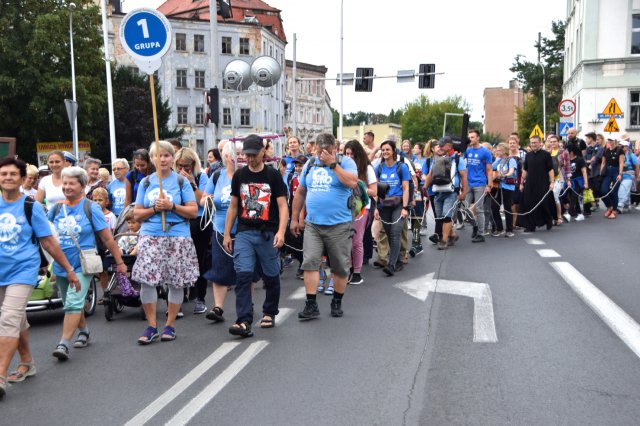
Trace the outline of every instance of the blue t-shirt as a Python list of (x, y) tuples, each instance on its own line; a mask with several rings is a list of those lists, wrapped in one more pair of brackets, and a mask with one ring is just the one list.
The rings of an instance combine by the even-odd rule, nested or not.
[[(166, 211), (165, 215), (167, 227), (167, 232), (162, 231), (162, 214), (159, 212), (146, 219), (142, 225), (140, 231), (140, 235), (155, 236), (191, 237), (189, 221), (176, 213), (171, 211)], [(183, 205), (188, 202), (196, 202), (194, 193), (187, 179), (183, 179), (182, 191), (179, 187), (178, 182), (178, 175), (172, 171), (170, 175), (162, 179), (164, 196), (177, 205)], [(135, 203), (146, 208), (152, 207), (159, 195), (159, 181), (156, 173), (147, 177), (149, 184), (146, 188), (143, 182), (139, 186)]]
[(412, 161), (414, 166), (420, 187), (422, 187), (422, 186), (424, 182), (424, 178), (426, 175), (424, 171), (426, 164), (427, 158), (418, 159), (414, 156), (413, 160)]
[(486, 186), (488, 183), (486, 173), (486, 164), (492, 164), (492, 155), (490, 151), (482, 146), (478, 148), (469, 147), (465, 152), (464, 157), (466, 161), (468, 185), (471, 187)]
[[(214, 221), (214, 231), (220, 234), (224, 234), (226, 217), (231, 200), (231, 179), (227, 177), (226, 167), (220, 170), (218, 179), (215, 186), (213, 180), (213, 174), (209, 179), (204, 190), (205, 194), (213, 195), (213, 199), (216, 210)], [(236, 234), (237, 220), (235, 220), (231, 233)]]
[[(425, 161), (422, 168), (423, 177), (427, 176), (433, 164), (433, 157), (429, 157), (431, 158), (425, 158)], [(432, 185), (430, 185), (427, 189), (427, 193), (430, 197), (435, 195), (435, 193), (432, 189)]]
[(286, 171), (285, 176), (287, 176), (291, 171), (295, 169), (295, 166), (293, 162), (295, 159), (295, 157), (289, 156), (285, 156), (284, 159), (286, 163)]
[[(206, 173), (201, 172), (199, 177), (196, 177), (195, 180), (197, 182), (197, 186), (198, 190), (204, 191), (207, 186), (208, 181), (209, 179), (206, 174)], [(204, 211), (204, 208), (198, 204), (198, 217), (201, 217)], [(195, 194), (194, 192), (194, 196), (195, 198)]]
[(633, 153), (629, 152), (625, 154), (625, 161), (623, 171), (622, 180), (630, 180), (634, 179), (635, 175), (635, 166), (638, 166), (639, 161), (638, 157)]
[(385, 183), (389, 185), (389, 189), (386, 196), (402, 196), (403, 191), (402, 188), (402, 181), (409, 181), (411, 178), (407, 164), (401, 163), (400, 170), (401, 177), (397, 175), (397, 162), (390, 167), (388, 167), (384, 161), (382, 161), (376, 168), (376, 176), (379, 182)]
[(115, 179), (111, 182), (109, 184), (107, 188), (109, 193), (109, 197), (111, 205), (111, 211), (118, 217), (124, 208), (126, 192), (126, 182)]
[(42, 205), (34, 201), (31, 220), (33, 226), (30, 226), (25, 215), (24, 206), (25, 195), (16, 201), (9, 203), (0, 196), (0, 260), (0, 286), (5, 286), (13, 284), (25, 284), (36, 285), (40, 263), (38, 245), (33, 243), (32, 238), (33, 233), (38, 238), (51, 236), (52, 233)]
[[(54, 224), (55, 228), (59, 235), (59, 243), (66, 257), (76, 272), (81, 272), (82, 270), (78, 251), (70, 235), (74, 236), (81, 249), (90, 249), (96, 247), (95, 233), (109, 227), (107, 223), (101, 208), (97, 203), (92, 202), (86, 198), (82, 198), (75, 206), (70, 206), (65, 200), (55, 218), (53, 208), (49, 213), (49, 220)], [(66, 277), (68, 273), (55, 261), (53, 270), (56, 275)], [(85, 214), (84, 205), (87, 201), (91, 203), (91, 209), (93, 226)]]
[(144, 179), (145, 175), (140, 172), (136, 169), (129, 171), (126, 176), (126, 179), (131, 183), (132, 179), (133, 180), (132, 193), (132, 200), (136, 200), (137, 198), (137, 193), (139, 186), (140, 182)]
[[(513, 175), (509, 177), (515, 178), (517, 175), (517, 161), (512, 157), (507, 158), (501, 158), (497, 159), (493, 162), (492, 169), (498, 173), (507, 174), (510, 168), (514, 169), (513, 170)], [(515, 191), (515, 184), (509, 184), (505, 183), (505, 178), (500, 179), (500, 187), (511, 191)]]
[[(307, 220), (311, 223), (318, 225), (334, 225), (353, 221), (351, 210), (348, 207), (348, 200), (351, 194), (351, 189), (341, 183), (333, 170), (323, 165), (318, 158), (314, 157), (306, 163), (299, 177), (299, 185), (306, 188), (306, 202)], [(357, 175), (357, 167), (352, 158), (346, 156), (341, 158), (340, 166), (347, 172)], [(315, 161), (315, 166), (311, 167), (311, 161)]]

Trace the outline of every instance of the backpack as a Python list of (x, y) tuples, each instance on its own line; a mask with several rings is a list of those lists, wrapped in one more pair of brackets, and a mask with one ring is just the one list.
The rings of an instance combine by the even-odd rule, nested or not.
[(508, 157), (507, 162), (509, 158), (513, 158), (516, 161), (517, 165), (512, 176), (504, 178), (504, 183), (510, 185), (514, 185), (519, 186), (521, 182), (522, 172), (522, 161), (520, 157), (518, 156), (514, 156), (512, 157)]
[(432, 178), (432, 190), (435, 192), (453, 192), (455, 188), (454, 185), (454, 178), (458, 172), (459, 162), (459, 158), (456, 154), (454, 157), (448, 156), (442, 157), (438, 156), (434, 158), (431, 168)]
[[(36, 201), (31, 197), (26, 195), (24, 202), (24, 206), (25, 216), (28, 223), (32, 228), (33, 205)], [(38, 245), (39, 252), (40, 258), (40, 268), (47, 267), (49, 264), (44, 252), (37, 239), (34, 232), (32, 232), (32, 237), (31, 237), (33, 245)]]
[[(402, 164), (407, 165), (407, 168), (412, 167), (413, 169), (413, 165), (409, 166), (404, 160), (400, 161), (400, 159), (407, 158), (399, 153), (398, 157), (398, 161), (396, 161), (396, 173), (400, 179), (402, 168)], [(413, 201), (415, 188), (409, 171), (409, 195), (408, 202), (409, 204)], [(376, 175), (378, 179), (382, 172), (382, 160), (381, 160), (376, 171)], [(411, 161), (407, 162), (411, 164)]]
[[(353, 220), (362, 216), (363, 216), (370, 201), (370, 199), (367, 193), (367, 187), (365, 183), (359, 180), (356, 187), (351, 190), (351, 194), (347, 201), (347, 208), (351, 211)], [(303, 172), (303, 176), (305, 180), (311, 168), (316, 167), (329, 167), (323, 164), (316, 164), (316, 157), (314, 156), (307, 161), (307, 167)], [(336, 163), (341, 164), (343, 157), (340, 153), (336, 158)]]

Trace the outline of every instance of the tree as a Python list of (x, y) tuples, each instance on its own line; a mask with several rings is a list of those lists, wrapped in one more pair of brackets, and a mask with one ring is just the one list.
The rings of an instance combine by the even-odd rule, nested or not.
[[(553, 38), (542, 38), (541, 43), (535, 42), (534, 45), (540, 53), (540, 60), (545, 69), (546, 78), (547, 102), (547, 129), (553, 128), (553, 125), (559, 121), (559, 116), (555, 108), (562, 99), (562, 94), (564, 59), (565, 21), (552, 21), (551, 26)], [(523, 90), (533, 95), (525, 100), (525, 107), (518, 112), (518, 132), (522, 139), (526, 139), (533, 128), (530, 123), (542, 125), (542, 91), (543, 75), (542, 68), (536, 63), (525, 60), (521, 55), (517, 55), (510, 71), (516, 73), (516, 78), (523, 86)], [(525, 113), (534, 115), (532, 116), (520, 116)], [(526, 105), (531, 102), (535, 102), (534, 106)]]
[[(71, 132), (63, 100), (71, 97), (71, 86), (69, 36), (69, 13), (65, 3), (59, 0), (16, 0), (0, 4), (0, 135), (16, 137), (18, 154), (27, 160), (35, 160), (35, 143), (39, 141), (56, 141), (71, 140)], [(74, 45), (79, 139), (95, 142), (103, 138), (106, 99), (105, 92), (100, 13), (93, 0), (76, 0), (77, 9), (73, 13)]]
[[(134, 150), (140, 148), (147, 148), (155, 140), (150, 87), (148, 76), (135, 73), (132, 68), (121, 66), (112, 71), (115, 128), (117, 139), (117, 151), (118, 157), (129, 158)], [(160, 84), (156, 83), (155, 90), (158, 126), (160, 139), (165, 139), (173, 137), (179, 137), (183, 131), (176, 129), (170, 130), (167, 126), (170, 117), (171, 111), (168, 101), (162, 101)], [(99, 158), (110, 158), (109, 146), (105, 143), (100, 145), (93, 154)]]
[[(462, 97), (458, 96), (449, 97), (442, 101), (431, 101), (426, 95), (422, 95), (414, 101), (406, 104), (402, 111), (400, 123), (402, 126), (402, 138), (411, 140), (412, 142), (425, 141), (434, 138), (438, 138), (442, 135), (445, 113), (463, 113), (470, 108), (467, 103)], [(448, 121), (448, 126), (447, 133), (459, 134), (460, 124), (453, 123), (455, 120)]]

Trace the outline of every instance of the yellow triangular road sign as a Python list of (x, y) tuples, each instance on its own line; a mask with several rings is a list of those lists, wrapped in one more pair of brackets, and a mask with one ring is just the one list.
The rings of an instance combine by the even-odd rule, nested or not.
[(622, 114), (622, 112), (615, 98), (612, 98), (609, 102), (608, 104), (603, 111), (603, 114), (608, 115), (617, 115)]
[(539, 125), (537, 123), (529, 136), (529, 138), (534, 137), (532, 136), (537, 136), (543, 139), (543, 133)]
[(615, 117), (612, 116), (607, 123), (604, 128), (604, 131), (610, 133), (615, 132), (619, 132), (620, 130), (615, 118)]

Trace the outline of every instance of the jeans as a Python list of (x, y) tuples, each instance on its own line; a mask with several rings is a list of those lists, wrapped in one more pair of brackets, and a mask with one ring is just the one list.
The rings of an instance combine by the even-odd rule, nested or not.
[(618, 209), (620, 210), (624, 207), (628, 207), (630, 204), (630, 195), (632, 187), (633, 181), (632, 179), (623, 179), (620, 183), (618, 194)]
[[(601, 198), (607, 208), (617, 208), (618, 204), (618, 189), (620, 185), (617, 181), (617, 177), (619, 173), (619, 168), (612, 166), (607, 166), (605, 172), (603, 176), (600, 190), (603, 197)], [(606, 197), (603, 196), (609, 193), (610, 194)], [(613, 183), (613, 187), (611, 190), (610, 187)]]
[(475, 207), (476, 217), (478, 229), (482, 232), (485, 228), (485, 209), (484, 198), (478, 203), (477, 201), (482, 197), (485, 192), (486, 186), (477, 186), (475, 187), (470, 187), (466, 197), (466, 201), (469, 206), (473, 203), (475, 203)]
[(278, 250), (273, 247), (274, 237), (274, 232), (263, 232), (256, 230), (237, 232), (234, 244), (234, 267), (236, 271), (236, 301), (237, 323), (247, 322), (252, 323), (253, 319), (252, 282), (257, 263), (261, 266), (265, 288), (265, 300), (263, 306), (263, 314), (274, 316), (278, 314), (278, 310), (280, 294), (280, 268)]
[(400, 204), (394, 207), (383, 207), (380, 211), (380, 219), (384, 222), (383, 225), (389, 244), (389, 252), (388, 265), (395, 266), (398, 261), (400, 252), (401, 236), (404, 224), (404, 220), (397, 220), (401, 215), (402, 205)]

